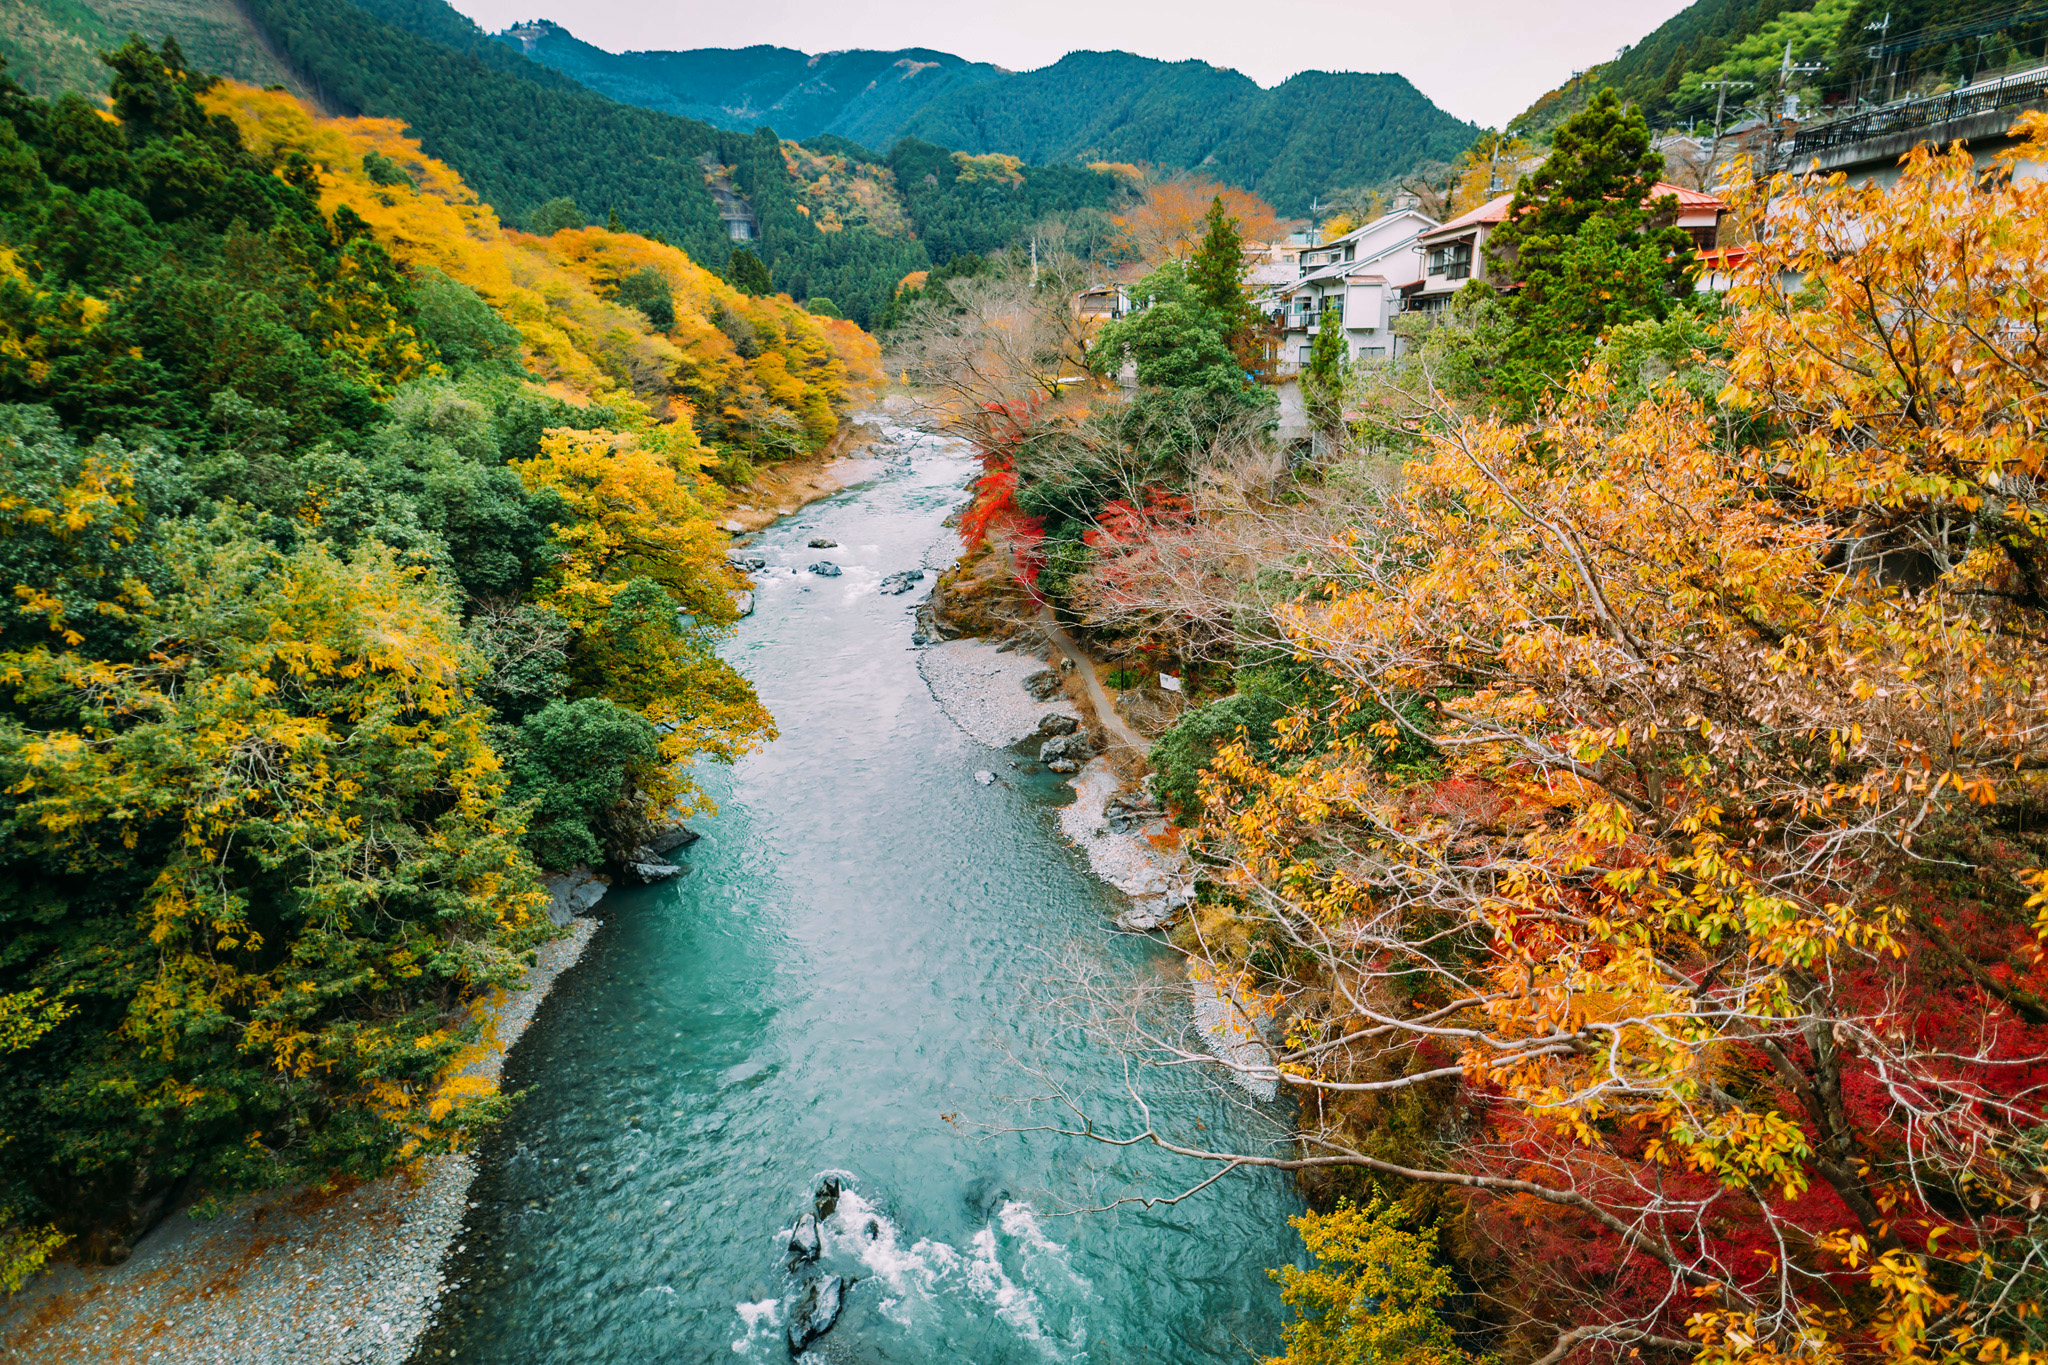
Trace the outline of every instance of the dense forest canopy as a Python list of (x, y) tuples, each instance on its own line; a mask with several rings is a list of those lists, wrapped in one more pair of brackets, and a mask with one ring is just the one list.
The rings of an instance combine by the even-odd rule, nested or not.
[(1344, 185), (1379, 183), (1423, 160), (1447, 160), (1470, 142), (1477, 129), (1442, 112), (1399, 75), (1305, 72), (1267, 91), (1241, 73), (1195, 61), (1168, 63), (1121, 52), (1075, 52), (1041, 71), (1012, 73), (928, 51), (834, 53), (812, 58), (783, 48), (610, 54), (580, 42), (555, 23), (518, 26), (500, 38), (551, 66), (626, 102), (681, 112), (732, 128), (770, 121), (786, 136), (802, 139), (823, 133), (882, 148), (905, 136), (976, 154), (1004, 154), (1047, 166), (1109, 160), (1202, 172), (1262, 194), (1287, 213), (1305, 213), (1316, 194)]
[(1005, 75), (998, 67), (923, 48), (884, 51), (861, 49), (812, 55), (788, 48), (760, 45), (743, 48), (611, 53), (579, 40), (560, 24), (542, 20), (516, 26), (496, 36), (537, 60), (619, 101), (681, 115), (743, 132), (766, 123), (787, 137), (804, 140), (824, 133), (884, 148), (897, 139), (915, 111), (944, 94)]
[(773, 733), (749, 684), (717, 655), (740, 585), (714, 521), (724, 494), (706, 473), (818, 450), (837, 428), (851, 368), (871, 373), (874, 344), (851, 325), (735, 290), (672, 246), (597, 227), (517, 234), (396, 122), (319, 117), (286, 92), (217, 82), (138, 40), (111, 54), (111, 112), (75, 94), (44, 102), (0, 77), (0, 573), (17, 608), (0, 621), (0, 1051), (0, 1282), (11, 1284), (65, 1236), (83, 1256), (113, 1255), (180, 1195), (374, 1171), (456, 1141), (505, 1109), (494, 1088), (456, 1075), (480, 1053), (474, 1002), (519, 980), (529, 950), (552, 932), (538, 872), (625, 858), (658, 823), (707, 807), (691, 764), (732, 759)]
[(2048, 15), (2041, 7), (2008, 0), (1698, 0), (1609, 62), (1595, 67), (1541, 98), (1512, 125), (1528, 133), (1544, 133), (1574, 112), (1602, 87), (1610, 86), (1645, 109), (1655, 126), (1710, 126), (1723, 99), (1728, 123), (1775, 111), (1785, 58), (1801, 68), (1785, 81), (1784, 92), (1799, 96), (1809, 117), (1821, 105), (1847, 105), (1939, 90), (2042, 57), (2048, 38)]

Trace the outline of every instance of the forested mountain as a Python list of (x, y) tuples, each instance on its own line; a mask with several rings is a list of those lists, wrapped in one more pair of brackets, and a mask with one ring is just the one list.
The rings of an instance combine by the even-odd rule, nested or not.
[[(879, 318), (902, 277), (946, 260), (953, 251), (999, 248), (1048, 211), (1107, 207), (1126, 192), (1118, 176), (1072, 168), (1007, 167), (998, 175), (934, 164), (919, 151), (916, 191), (902, 196), (916, 239), (888, 214), (869, 222), (818, 214), (817, 182), (800, 179), (790, 151), (772, 131), (740, 132), (615, 101), (491, 38), (438, 0), (250, 0), (239, 9), (222, 7), (227, 46), (261, 57), (250, 78), (265, 83), (288, 74), (291, 87), (333, 112), (399, 119), (506, 220), (517, 224), (541, 205), (567, 196), (586, 216), (659, 236), (713, 269), (723, 270), (733, 247), (707, 184), (707, 167), (721, 167), (754, 211), (761, 237), (749, 245), (771, 269), (773, 287), (800, 299), (828, 296), (845, 316), (869, 326)], [(93, 12), (71, 0), (42, 0), (47, 31), (67, 35), (64, 51), (98, 44)], [(50, 89), (104, 90), (104, 72), (38, 66), (32, 74)], [(152, 29), (179, 24), (181, 6), (206, 0), (118, 0), (148, 9)], [(892, 176), (883, 159), (852, 143), (827, 145), (876, 163), (878, 178)]]
[(1076, 52), (1037, 72), (1012, 73), (926, 50), (811, 55), (769, 47), (610, 54), (575, 39), (556, 23), (534, 23), (499, 35), (504, 42), (619, 99), (738, 128), (771, 121), (780, 133), (801, 139), (822, 131), (882, 149), (904, 135), (976, 154), (1003, 153), (1042, 165), (1105, 160), (1193, 170), (1259, 192), (1285, 213), (1305, 213), (1314, 195), (1337, 187), (1380, 182), (1421, 160), (1448, 160), (1470, 143), (1477, 129), (1444, 113), (1399, 75), (1306, 72), (1267, 91), (1239, 72), (1196, 61), (1169, 63), (1122, 52)]
[(764, 44), (747, 48), (611, 53), (575, 38), (562, 26), (543, 20), (517, 26), (497, 36), (501, 41), (615, 99), (747, 132), (766, 123), (785, 137), (799, 140), (830, 133), (869, 147), (889, 147), (918, 109), (945, 94), (1007, 75), (999, 68), (928, 49), (856, 50), (814, 55)]
[(1653, 123), (1669, 127), (1711, 122), (1722, 92), (1714, 83), (1736, 82), (1726, 90), (1728, 121), (1765, 111), (1775, 102), (1784, 58), (1807, 70), (1794, 73), (1785, 86), (1808, 113), (1823, 105), (1931, 92), (2043, 56), (2048, 20), (2040, 6), (1999, 0), (1698, 0), (1611, 61), (1592, 68), (1533, 104), (1516, 123), (1540, 135), (1567, 117), (1593, 90), (1610, 85), (1643, 107)]
[(1263, 195), (1284, 213), (1305, 213), (1314, 194), (1337, 186), (1376, 183), (1424, 159), (1448, 160), (1469, 144), (1478, 129), (1441, 111), (1400, 75), (1306, 72), (1268, 91), (1238, 72), (1193, 61), (1169, 63), (1120, 52), (1075, 52), (1050, 67), (955, 92), (932, 103), (909, 122), (906, 133), (971, 152), (1002, 151), (1040, 162), (1110, 160), (1196, 169)]
[(232, 0), (91, 0), (9, 0), (0, 29), (0, 50), (14, 79), (33, 95), (53, 97), (67, 91), (106, 91), (109, 73), (96, 54), (117, 47), (131, 31), (154, 43), (175, 34), (185, 54), (199, 69), (259, 85), (282, 84), (303, 95), (288, 70), (271, 54), (263, 36)]

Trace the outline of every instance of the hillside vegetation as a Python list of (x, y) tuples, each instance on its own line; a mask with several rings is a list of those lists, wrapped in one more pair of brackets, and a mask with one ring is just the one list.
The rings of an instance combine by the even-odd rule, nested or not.
[[(1794, 64), (1819, 69), (1796, 73), (1785, 84), (1809, 115), (1823, 104), (1931, 92), (2022, 62), (2041, 59), (2048, 36), (2048, 18), (2036, 6), (1974, 0), (1698, 0), (1618, 56), (1546, 95), (1515, 121), (1516, 126), (1541, 135), (1557, 125), (1599, 88), (1610, 85), (1643, 108), (1654, 126), (1711, 125), (1720, 91), (1709, 83), (1736, 81), (1726, 92), (1728, 124), (1772, 110), (1787, 49)], [(1882, 41), (1902, 49), (1872, 56), (1871, 49)]]
[(1195, 170), (1260, 193), (1286, 213), (1305, 213), (1313, 197), (1341, 186), (1379, 183), (1423, 160), (1448, 160), (1470, 143), (1478, 129), (1444, 113), (1399, 75), (1306, 72), (1267, 91), (1239, 72), (1194, 61), (1168, 63), (1121, 52), (1076, 52), (1041, 70), (1014, 74), (927, 50), (833, 53), (813, 57), (781, 48), (609, 54), (575, 39), (557, 23), (536, 23), (514, 29), (500, 38), (553, 67), (623, 101), (690, 114), (730, 128), (772, 123), (783, 136), (804, 139), (823, 132), (882, 149), (904, 135), (974, 154), (1002, 153), (1045, 165), (1110, 161), (1148, 164), (1163, 170)]
[(259, 85), (284, 84), (304, 96), (287, 69), (270, 54), (265, 38), (230, 0), (27, 0), (0, 1), (0, 52), (14, 76), (30, 94), (49, 98), (68, 91), (105, 92), (109, 73), (96, 54), (117, 47), (129, 33), (138, 33), (153, 44), (177, 35), (183, 52), (201, 69)]
[(767, 124), (787, 138), (802, 140), (829, 133), (867, 146), (886, 147), (897, 138), (915, 111), (944, 94), (1007, 75), (998, 67), (927, 49), (853, 50), (813, 55), (787, 48), (759, 45), (745, 48), (611, 53), (579, 40), (560, 24), (544, 20), (517, 26), (496, 36), (529, 56), (619, 101), (686, 116), (742, 132)]
[(854, 374), (873, 375), (874, 344), (852, 325), (737, 291), (670, 245), (594, 227), (537, 237), (511, 230), (394, 121), (320, 118), (289, 94), (194, 75), (177, 47), (128, 44), (112, 57), (111, 118), (76, 94), (49, 103), (0, 83), (0, 576), (17, 608), (0, 621), (0, 931), (0, 1282), (13, 1286), (55, 1247), (113, 1257), (179, 1196), (378, 1171), (410, 1155), (461, 1141), (507, 1102), (456, 1073), (483, 1046), (473, 1005), (520, 978), (527, 952), (551, 932), (537, 872), (626, 854), (659, 822), (706, 807), (694, 764), (733, 759), (773, 733), (748, 683), (716, 655), (740, 587), (715, 524), (724, 496), (705, 470), (817, 450), (834, 432)]

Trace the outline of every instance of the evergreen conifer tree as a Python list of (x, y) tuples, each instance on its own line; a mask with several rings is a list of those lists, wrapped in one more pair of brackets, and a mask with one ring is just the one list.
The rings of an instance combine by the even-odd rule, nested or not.
[(750, 250), (742, 248), (733, 252), (728, 263), (727, 278), (734, 287), (748, 294), (758, 296), (770, 293), (773, 287), (769, 268)]
[(1555, 382), (1582, 362), (1609, 327), (1646, 318), (1662, 319), (1685, 289), (1693, 257), (1691, 238), (1676, 226), (1653, 226), (1653, 219), (1675, 216), (1676, 196), (1652, 198), (1663, 164), (1641, 112), (1606, 88), (1557, 131), (1551, 154), (1537, 171), (1520, 181), (1503, 222), (1486, 244), (1490, 277), (1508, 285), (1505, 301), (1512, 327), (1496, 378), (1501, 395), (1524, 412)]

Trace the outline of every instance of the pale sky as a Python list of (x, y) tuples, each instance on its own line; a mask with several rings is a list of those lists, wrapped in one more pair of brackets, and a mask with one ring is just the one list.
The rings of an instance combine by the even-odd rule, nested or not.
[(1686, 0), (1291, 0), (1282, 3), (1212, 0), (1039, 0), (1035, 3), (991, 3), (987, 0), (751, 0), (713, 4), (680, 0), (452, 0), (455, 6), (492, 32), (529, 19), (550, 18), (587, 42), (612, 51), (777, 45), (815, 52), (860, 48), (927, 47), (1017, 70), (1036, 69), (1075, 49), (1119, 49), (1166, 60), (1198, 59), (1239, 70), (1268, 87), (1301, 70), (1393, 71), (1404, 75), (1442, 108), (1483, 125), (1497, 126), (1580, 68), (1609, 59), (1684, 7)]

